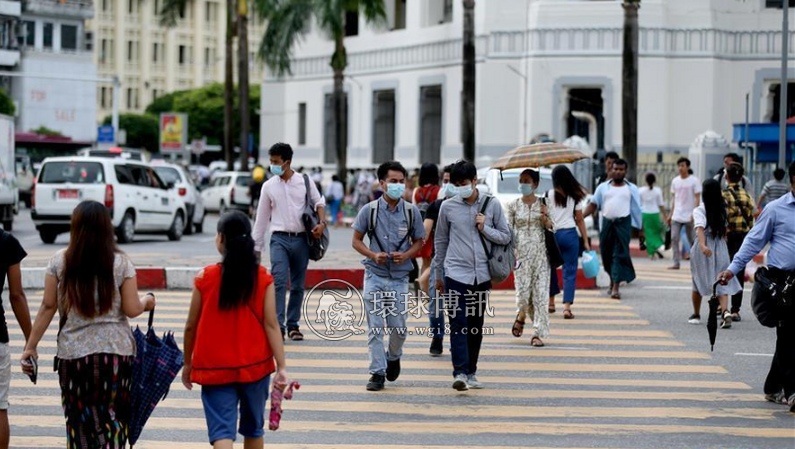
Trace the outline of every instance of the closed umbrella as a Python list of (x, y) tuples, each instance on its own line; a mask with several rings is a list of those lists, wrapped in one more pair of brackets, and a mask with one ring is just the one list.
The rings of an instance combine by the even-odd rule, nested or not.
[(714, 283), (713, 288), (713, 293), (709, 301), (709, 311), (707, 323), (707, 328), (712, 351), (714, 351), (714, 345), (716, 340), (717, 328), (717, 318), (719, 302), (717, 291), (717, 287), (720, 281)]
[(493, 169), (505, 170), (515, 168), (523, 168), (547, 166), (555, 164), (570, 163), (589, 157), (579, 150), (560, 143), (550, 142), (520, 146), (510, 151), (498, 159), (492, 166)]
[(148, 330), (145, 335), (137, 326), (133, 333), (137, 347), (137, 352), (133, 366), (131, 393), (132, 417), (129, 432), (129, 441), (131, 446), (135, 444), (139, 438), (145, 424), (159, 402), (165, 399), (172, 383), (183, 366), (184, 356), (171, 332), (165, 333), (162, 339), (157, 336), (153, 329), (154, 309), (149, 314)]

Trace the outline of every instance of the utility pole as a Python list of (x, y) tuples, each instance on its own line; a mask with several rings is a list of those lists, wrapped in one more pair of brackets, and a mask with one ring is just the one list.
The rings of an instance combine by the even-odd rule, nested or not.
[(463, 159), (475, 163), (476, 153), (476, 63), (475, 8), (475, 0), (463, 0), (464, 13), (463, 32), (463, 90), (462, 95)]
[(783, 10), (782, 43), (781, 70), (779, 125), (780, 126), (779, 135), (779, 147), (778, 168), (784, 168), (786, 163), (787, 135), (788, 103), (788, 64), (789, 42), (789, 22), (788, 18), (789, 10), (789, 0), (782, 0)]

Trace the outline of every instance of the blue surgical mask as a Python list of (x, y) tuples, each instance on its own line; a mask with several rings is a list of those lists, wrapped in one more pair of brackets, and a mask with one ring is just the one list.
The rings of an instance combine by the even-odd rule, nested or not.
[(406, 186), (402, 183), (388, 183), (387, 186), (387, 190), (386, 194), (393, 200), (397, 200), (401, 198), (405, 191)]
[(270, 167), (270, 172), (276, 176), (282, 176), (284, 173), (283, 165), (277, 165), (271, 164)]
[(473, 194), (474, 190), (471, 184), (468, 184), (464, 186), (456, 186), (457, 195), (461, 197), (461, 198), (465, 200), (470, 198)]
[(455, 196), (456, 196), (457, 192), (456, 186), (450, 183), (445, 183), (442, 187), (442, 191), (444, 195), (444, 197), (449, 199)]
[(525, 183), (521, 183), (520, 185), (519, 183), (519, 192), (524, 196), (528, 196), (534, 193), (535, 191), (535, 187), (530, 184)]

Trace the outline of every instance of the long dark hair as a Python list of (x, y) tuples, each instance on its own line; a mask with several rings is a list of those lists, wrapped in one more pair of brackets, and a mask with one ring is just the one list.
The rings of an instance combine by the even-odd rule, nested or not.
[(576, 179), (568, 168), (562, 164), (554, 168), (551, 175), (553, 187), (555, 190), (555, 203), (560, 207), (566, 207), (568, 197), (574, 200), (575, 205), (582, 201), (586, 197), (586, 192), (584, 188)]
[(726, 235), (727, 219), (726, 205), (722, 194), (720, 182), (710, 178), (703, 183), (702, 200), (704, 204), (706, 212), (707, 226), (710, 230), (713, 238), (722, 238)]
[(105, 206), (95, 201), (83, 201), (74, 209), (71, 219), (70, 241), (64, 256), (64, 268), (59, 288), (62, 297), (65, 301), (67, 311), (73, 308), (81, 315), (87, 318), (104, 315), (110, 311), (116, 291), (114, 272), (115, 257), (119, 251), (114, 238), (114, 232), (109, 212)]
[(656, 176), (653, 172), (649, 172), (648, 174), (647, 172), (645, 179), (650, 189), (652, 189), (653, 188), (656, 181)]
[(423, 163), (420, 170), (419, 181), (419, 186), (423, 187), (427, 185), (438, 185), (440, 180), (438, 165), (431, 163)]
[(255, 290), (259, 273), (259, 264), (256, 257), (254, 241), (251, 235), (252, 228), (249, 219), (243, 212), (234, 210), (225, 214), (219, 220), (216, 231), (224, 237), (224, 251), (222, 265), (222, 275), (219, 298), (219, 306), (221, 310), (231, 310), (248, 302)]

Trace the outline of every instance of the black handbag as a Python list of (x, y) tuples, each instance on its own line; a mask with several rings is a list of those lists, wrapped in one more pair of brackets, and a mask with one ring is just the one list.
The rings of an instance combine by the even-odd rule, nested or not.
[(305, 228), (308, 246), (309, 246), (309, 259), (313, 261), (319, 261), (324, 257), (329, 245), (329, 232), (327, 227), (325, 228), (322, 236), (318, 239), (314, 238), (312, 231), (320, 222), (316, 209), (312, 207), (309, 194), (310, 190), (310, 181), (308, 175), (303, 175), (306, 187), (305, 204), (302, 219)]
[(792, 317), (795, 312), (795, 273), (788, 273), (780, 270), (763, 267), (758, 268), (754, 276), (754, 286), (752, 292), (752, 309), (758, 320), (765, 327), (777, 327), (780, 322)]
[[(554, 269), (562, 266), (564, 262), (558, 246), (555, 239), (553, 232), (545, 228), (544, 231), (545, 243), (550, 267)], [(543, 205), (547, 206), (546, 198), (540, 198)]]

